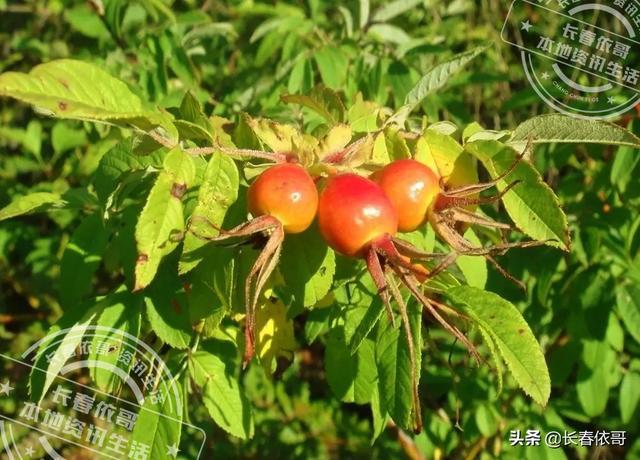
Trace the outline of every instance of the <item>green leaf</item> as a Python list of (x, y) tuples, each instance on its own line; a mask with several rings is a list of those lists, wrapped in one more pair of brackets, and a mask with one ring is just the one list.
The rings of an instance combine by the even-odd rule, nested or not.
[(87, 139), (86, 132), (82, 129), (74, 129), (70, 127), (70, 123), (61, 121), (55, 124), (51, 133), (51, 141), (55, 152), (59, 153), (76, 148), (87, 144)]
[(451, 137), (428, 128), (416, 143), (414, 158), (428, 166), (441, 177), (448, 178), (456, 168), (459, 157), (463, 154), (463, 147)]
[(530, 139), (535, 143), (588, 143), (625, 146), (640, 148), (640, 139), (629, 131), (613, 123), (597, 120), (582, 119), (556, 114), (549, 114), (535, 117), (524, 122), (514, 131), (511, 143), (527, 143)]
[(582, 361), (579, 366), (576, 387), (579, 402), (586, 414), (591, 418), (595, 417), (601, 414), (606, 410), (607, 402), (609, 398), (610, 377), (612, 374), (614, 366), (618, 365), (615, 352), (606, 341), (592, 340), (585, 340), (583, 344)]
[(107, 151), (100, 160), (93, 179), (93, 184), (97, 194), (102, 203), (106, 203), (112, 192), (118, 188), (123, 186), (123, 176), (129, 174), (139, 171), (154, 170), (161, 169), (166, 151), (162, 149), (155, 151), (148, 155), (135, 154), (134, 150), (138, 143), (135, 138), (131, 137), (120, 142)]
[(201, 389), (203, 402), (210, 415), (219, 426), (232, 435), (243, 439), (247, 439), (253, 436), (254, 424), (250, 404), (240, 386), (235, 350), (231, 344), (218, 344), (204, 343), (199, 350), (192, 354), (189, 360), (189, 373), (195, 384)]
[(486, 45), (457, 55), (435, 66), (422, 77), (410, 92), (406, 95), (404, 105), (399, 109), (396, 112), (390, 120), (398, 121), (398, 124), (403, 124), (407, 117), (427, 96), (444, 87), (450, 79), (462, 70), (466, 65), (488, 49), (491, 45)]
[(136, 265), (136, 277), (135, 290), (144, 289), (153, 279), (162, 258), (173, 251), (178, 244), (177, 238), (181, 237), (184, 230), (184, 223), (182, 197), (195, 177), (195, 166), (192, 158), (177, 148), (167, 154), (164, 161), (164, 169), (159, 175), (149, 195), (136, 226), (135, 232), (138, 254)]
[(35, 192), (30, 194), (17, 197), (11, 203), (0, 210), (0, 221), (26, 214), (30, 214), (47, 210), (64, 207), (68, 203), (58, 194), (47, 192)]
[[(172, 379), (167, 386), (166, 395), (162, 400), (155, 401), (152, 397), (147, 396), (142, 407), (139, 411), (135, 426), (130, 439), (150, 446), (149, 458), (158, 459), (170, 458), (167, 450), (169, 446), (179, 446), (183, 426), (182, 422), (184, 410), (180, 410), (187, 402), (181, 391), (168, 391), (169, 388), (174, 389), (178, 382)], [(178, 379), (176, 365), (169, 361), (168, 365), (175, 379)], [(165, 385), (164, 381), (161, 385)]]
[[(548, 245), (558, 247), (566, 251), (570, 250), (570, 240), (567, 219), (559, 204), (559, 200), (552, 190), (542, 179), (539, 174), (531, 164), (523, 160), (519, 162), (514, 171), (507, 177), (499, 182), (497, 186), (498, 190), (502, 190), (515, 180), (522, 181), (505, 195), (502, 199), (508, 214), (521, 231), (536, 240), (549, 240)], [(516, 159), (516, 153), (512, 148), (495, 141), (477, 141), (466, 145), (466, 149), (480, 160), (491, 175), (495, 178), (510, 167)]]
[(622, 422), (626, 424), (630, 423), (634, 418), (634, 415), (640, 401), (640, 374), (630, 371), (623, 378), (620, 388), (620, 395), (619, 402)]
[(72, 235), (63, 254), (60, 266), (60, 277), (59, 286), (60, 302), (64, 309), (72, 307), (86, 295), (90, 292), (94, 275), (101, 262), (108, 239), (108, 234), (100, 214), (92, 214), (84, 219)]
[[(411, 426), (411, 421), (413, 408), (411, 368), (410, 354), (406, 337), (403, 329), (394, 327), (385, 316), (378, 323), (378, 333), (375, 352), (379, 378), (378, 383), (378, 391), (381, 398), (381, 403), (385, 410), (400, 427), (407, 429)], [(419, 380), (421, 365), (421, 318), (420, 309), (412, 301), (408, 306), (408, 312), (415, 343), (416, 357), (416, 373)]]
[(359, 0), (359, 25), (361, 29), (365, 28), (369, 21), (370, 11), (370, 0)]
[(352, 354), (356, 353), (360, 346), (378, 322), (380, 318), (385, 310), (382, 300), (376, 296), (372, 300), (364, 315), (358, 323), (351, 337), (349, 345), (349, 353)]
[(343, 401), (364, 404), (370, 401), (377, 381), (377, 372), (375, 364), (375, 344), (371, 339), (364, 340), (355, 354), (350, 354), (346, 341), (344, 327), (334, 327), (330, 332), (327, 338), (324, 361), (327, 381), (334, 394)]
[(113, 344), (126, 344), (130, 340), (126, 335), (137, 337), (140, 329), (140, 322), (142, 298), (123, 291), (107, 297), (108, 303), (100, 313), (96, 320), (96, 326), (101, 328), (91, 341), (91, 351), (89, 355), (89, 360), (96, 361), (112, 365), (115, 369), (120, 369), (122, 373), (117, 373), (112, 369), (106, 369), (100, 366), (91, 366), (89, 370), (93, 382), (100, 390), (110, 394), (117, 393), (124, 380), (123, 376), (128, 375), (133, 362), (127, 364), (118, 360), (126, 352), (132, 352), (127, 347), (119, 346), (112, 350)]
[(372, 21), (377, 22), (385, 22), (410, 10), (423, 3), (423, 0), (396, 0), (386, 4), (373, 13), (372, 17)]
[[(487, 263), (486, 259), (482, 257), (467, 256), (463, 255), (457, 258), (456, 263), (462, 272), (468, 285), (483, 289), (486, 285), (488, 276)], [(472, 229), (468, 228), (463, 237), (468, 240), (473, 244), (478, 247), (482, 246), (481, 242)]]
[(155, 334), (164, 342), (177, 349), (187, 349), (190, 345), (193, 333), (187, 308), (188, 302), (179, 278), (178, 279), (173, 263), (159, 272), (157, 277), (145, 292), (146, 294), (145, 300), (147, 317)]
[(313, 227), (304, 233), (292, 235), (288, 235), (284, 242), (282, 255), (280, 263), (280, 270), (284, 279), (287, 291), (292, 294), (296, 302), (305, 307), (309, 307), (315, 305), (329, 292), (335, 271), (335, 254), (322, 240), (318, 232)]
[(469, 286), (459, 286), (448, 290), (446, 295), (457, 305), (475, 322), (489, 333), (505, 361), (512, 375), (521, 388), (539, 404), (546, 405), (550, 394), (550, 378), (543, 353), (531, 330), (517, 308), (508, 301), (493, 293)]
[(317, 65), (323, 82), (327, 87), (336, 90), (342, 89), (347, 77), (348, 61), (344, 54), (340, 49), (333, 46), (325, 46), (316, 52), (314, 56)]
[(640, 288), (635, 284), (629, 283), (619, 285), (616, 287), (617, 301), (617, 310), (624, 324), (626, 329), (636, 342), (640, 344)]
[(322, 85), (318, 85), (312, 89), (310, 93), (305, 95), (301, 94), (287, 94), (281, 96), (281, 100), (286, 103), (299, 104), (313, 111), (323, 117), (331, 125), (339, 124), (345, 120), (345, 108), (342, 101), (336, 92)]
[(224, 154), (217, 152), (212, 155), (205, 170), (203, 182), (198, 192), (197, 204), (190, 218), (189, 229), (185, 236), (183, 251), (180, 261), (179, 269), (180, 273), (186, 273), (195, 267), (201, 260), (202, 247), (208, 242), (202, 237), (213, 238), (217, 236), (229, 208), (238, 198), (239, 180), (239, 173), (233, 160)]
[(367, 33), (379, 41), (399, 45), (406, 44), (412, 39), (402, 28), (389, 24), (374, 24), (368, 29)]
[(202, 260), (192, 272), (190, 280), (192, 287), (188, 296), (190, 320), (194, 323), (205, 318), (209, 318), (213, 321), (219, 323), (227, 312), (231, 310), (234, 303), (234, 294), (236, 279), (236, 274), (234, 270), (238, 255), (232, 248), (215, 247), (207, 250), (202, 256)]
[(28, 74), (17, 72), (7, 72), (0, 75), (0, 96), (8, 96), (32, 105), (42, 111), (55, 117), (102, 122), (107, 122), (126, 127), (132, 126), (147, 131), (159, 126), (163, 127), (171, 137), (175, 138), (175, 130), (171, 123), (171, 118), (167, 113), (150, 110), (144, 107), (142, 101), (129, 89), (125, 83), (111, 76), (95, 65), (70, 59), (60, 59), (36, 66)]
[(76, 348), (80, 344), (85, 333), (92, 324), (104, 305), (100, 302), (96, 304), (95, 299), (86, 303), (87, 309), (78, 309), (67, 316), (63, 316), (58, 323), (50, 328), (47, 336), (40, 345), (33, 360), (34, 366), (46, 372), (32, 372), (29, 380), (30, 395), (33, 401), (40, 402), (46, 395), (51, 385), (69, 359), (76, 353)]

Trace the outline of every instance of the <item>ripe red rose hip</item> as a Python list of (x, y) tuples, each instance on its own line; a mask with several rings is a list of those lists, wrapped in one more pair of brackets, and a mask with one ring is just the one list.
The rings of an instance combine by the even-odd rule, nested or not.
[(373, 179), (378, 183), (395, 207), (398, 213), (398, 229), (402, 232), (411, 232), (422, 226), (427, 219), (427, 213), (440, 192), (439, 180), (437, 175), (427, 166), (415, 160), (405, 159), (392, 162), (373, 175)]
[(306, 230), (311, 224), (315, 216), (318, 204), (318, 193), (314, 181), (302, 166), (295, 164), (278, 164), (264, 171), (250, 186), (248, 192), (248, 206), (251, 213), (256, 217), (266, 215), (275, 217), (282, 225), (286, 233), (300, 233)]
[(342, 174), (330, 178), (320, 196), (318, 208), (318, 219), (320, 230), (324, 238), (331, 247), (346, 256), (363, 257), (372, 243), (386, 235), (393, 235), (397, 232), (398, 224), (398, 218), (397, 213), (393, 205), (382, 189), (373, 181), (355, 174)]

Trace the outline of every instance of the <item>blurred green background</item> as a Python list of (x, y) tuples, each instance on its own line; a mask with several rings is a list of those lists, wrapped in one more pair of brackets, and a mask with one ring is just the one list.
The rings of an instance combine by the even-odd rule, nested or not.
[[(309, 325), (322, 320), (323, 310), (311, 312), (296, 332), (303, 347), (285, 373), (269, 380), (256, 365), (245, 375), (245, 383), (256, 411), (256, 435), (249, 443), (233, 439), (210, 422), (201, 408), (194, 404), (192, 422), (207, 431), (207, 458), (503, 458), (507, 459), (640, 458), (640, 287), (640, 184), (637, 151), (621, 148), (549, 145), (535, 150), (534, 163), (559, 196), (570, 221), (573, 244), (571, 255), (544, 248), (514, 251), (502, 259), (506, 268), (528, 286), (526, 295), (491, 270), (487, 287), (518, 304), (546, 353), (554, 388), (548, 408), (535, 407), (508, 379), (503, 392), (498, 395), (496, 378), (488, 367), (477, 368), (463, 353), (449, 353), (452, 339), (438, 330), (432, 330), (422, 371), (425, 431), (415, 436), (390, 427), (371, 446), (372, 428), (368, 408), (338, 402), (325, 381), (322, 349)], [(68, 56), (100, 64), (105, 70), (129, 83), (141, 97), (165, 108), (178, 105), (186, 89), (192, 91), (211, 113), (232, 119), (242, 112), (290, 122), (301, 121), (300, 108), (280, 103), (282, 93), (307, 92), (318, 82), (342, 92), (348, 105), (361, 98), (391, 107), (400, 107), (407, 92), (430, 67), (456, 53), (490, 42), (494, 45), (445, 89), (423, 101), (422, 110), (429, 121), (450, 120), (461, 125), (475, 121), (490, 129), (509, 129), (529, 117), (550, 111), (530, 88), (521, 68), (518, 51), (500, 40), (500, 32), (509, 4), (498, 0), (408, 1), (178, 1), (162, 0), (22, 1), (0, 0), (0, 71), (27, 71), (39, 63)], [(2, 222), (0, 226), (0, 352), (18, 354), (43, 334), (60, 315), (58, 279), (63, 250), (80, 217), (76, 211), (63, 211)], [(0, 208), (13, 197), (34, 191), (62, 192), (88, 183), (102, 155), (118, 141), (101, 126), (36, 117), (29, 107), (6, 99), (0, 101)], [(509, 447), (510, 430), (570, 431), (627, 430), (627, 445), (561, 449)], [(619, 121), (640, 133), (640, 122), (631, 115)], [(99, 271), (97, 286), (108, 286), (110, 273)]]

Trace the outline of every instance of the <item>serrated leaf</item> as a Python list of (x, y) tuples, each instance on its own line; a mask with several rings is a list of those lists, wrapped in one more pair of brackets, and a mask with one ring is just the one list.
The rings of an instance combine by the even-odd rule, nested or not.
[(331, 329), (327, 339), (324, 361), (327, 380), (331, 389), (335, 395), (343, 401), (364, 404), (370, 401), (372, 393), (376, 385), (377, 371), (375, 364), (375, 343), (368, 339), (363, 342), (354, 355), (349, 352), (344, 330), (341, 326)]
[(301, 94), (289, 94), (281, 96), (281, 100), (286, 103), (292, 103), (301, 105), (313, 111), (323, 117), (329, 124), (334, 125), (345, 121), (345, 108), (340, 98), (336, 92), (322, 85), (313, 88), (310, 93), (305, 95)]
[(479, 326), (479, 330), (483, 339), (489, 350), (491, 358), (494, 363), (497, 376), (498, 380), (498, 395), (502, 392), (503, 388), (503, 361), (498, 351), (497, 346), (490, 332), (481, 326)]
[(295, 301), (305, 307), (311, 307), (325, 297), (331, 287), (335, 270), (335, 254), (322, 240), (316, 229), (312, 228), (301, 234), (288, 235), (284, 242), (280, 266), (280, 271), (285, 281), (286, 290), (293, 295)]
[(529, 119), (517, 127), (510, 142), (515, 143), (527, 142), (531, 139), (533, 143), (591, 143), (609, 145), (623, 145), (640, 149), (640, 139), (629, 131), (613, 123), (597, 120), (592, 120), (570, 117), (558, 114), (548, 114)]
[(164, 160), (164, 169), (158, 176), (154, 185), (151, 190), (136, 226), (135, 234), (138, 252), (138, 257), (136, 263), (135, 290), (144, 289), (153, 279), (162, 258), (172, 252), (178, 245), (177, 239), (184, 232), (184, 222), (182, 197), (195, 177), (195, 166), (190, 156), (176, 148), (168, 153)]
[(0, 221), (19, 216), (56, 208), (61, 208), (67, 205), (67, 201), (59, 194), (47, 192), (35, 192), (30, 194), (17, 197), (9, 204), (0, 210)]
[(458, 54), (435, 66), (422, 77), (410, 92), (406, 95), (404, 105), (399, 109), (395, 113), (390, 120), (396, 121), (400, 124), (404, 124), (407, 116), (429, 95), (445, 86), (450, 79), (458, 73), (469, 63), (489, 48), (489, 44), (463, 53)]
[[(182, 422), (184, 410), (180, 410), (187, 404), (182, 391), (168, 391), (166, 397), (157, 401), (150, 397), (146, 397), (143, 406), (139, 411), (136, 423), (130, 437), (131, 441), (136, 441), (150, 447), (149, 458), (157, 459), (170, 458), (168, 451), (169, 446), (179, 446), (182, 432)], [(171, 382), (172, 386), (177, 385), (178, 373), (177, 367), (172, 361), (166, 364), (176, 379)]]
[(637, 343), (640, 343), (640, 289), (636, 284), (629, 283), (616, 286), (617, 303), (617, 310), (629, 334), (634, 338)]
[(121, 178), (126, 174), (132, 173), (138, 171), (144, 171), (151, 168), (158, 169), (162, 167), (164, 157), (166, 154), (166, 150), (157, 150), (148, 155), (139, 155), (134, 152), (137, 141), (132, 137), (119, 142), (104, 154), (99, 163), (93, 178), (93, 184), (99, 198), (103, 203), (107, 202), (108, 198), (111, 194), (122, 182)]
[(91, 291), (93, 277), (101, 262), (108, 238), (108, 234), (101, 217), (99, 214), (92, 214), (84, 219), (72, 235), (64, 251), (60, 265), (60, 279), (59, 284), (60, 302), (64, 309), (72, 307)]
[(212, 238), (217, 236), (229, 208), (238, 199), (239, 179), (239, 173), (233, 160), (224, 154), (217, 152), (212, 155), (206, 167), (202, 184), (199, 189), (197, 203), (190, 219), (189, 230), (185, 236), (183, 251), (180, 261), (179, 269), (180, 273), (186, 273), (195, 267), (201, 260), (199, 253), (207, 241), (203, 237)]
[(424, 0), (396, 0), (386, 3), (385, 5), (376, 10), (372, 16), (372, 21), (379, 22), (385, 22), (408, 11), (421, 4)]
[(254, 424), (250, 404), (240, 387), (236, 362), (235, 349), (229, 344), (212, 345), (206, 342), (199, 350), (192, 354), (189, 360), (189, 372), (196, 385), (201, 389), (203, 402), (212, 418), (219, 426), (232, 435), (243, 439), (247, 439), (253, 436)]
[[(119, 346), (129, 340), (126, 335), (137, 337), (140, 329), (140, 322), (142, 298), (125, 291), (121, 291), (107, 297), (108, 303), (100, 313), (95, 322), (96, 326), (101, 327), (99, 334), (94, 335), (91, 341), (91, 350), (89, 354), (89, 360), (107, 363), (123, 371), (127, 376), (133, 363), (120, 362), (119, 359), (128, 348)], [(106, 369), (100, 366), (90, 366), (89, 371), (93, 382), (100, 390), (110, 394), (117, 393), (123, 382), (122, 376), (110, 369)]]
[(512, 375), (520, 387), (539, 404), (546, 405), (550, 395), (550, 378), (544, 355), (531, 330), (519, 311), (513, 304), (493, 293), (469, 286), (459, 286), (448, 290), (446, 295), (457, 305), (475, 322), (488, 333), (494, 341)]
[[(500, 181), (497, 186), (498, 190), (503, 190), (511, 183), (516, 180), (521, 182), (505, 195), (502, 199), (508, 214), (521, 231), (536, 240), (549, 240), (548, 245), (558, 247), (566, 251), (570, 250), (570, 240), (566, 216), (560, 207), (558, 198), (549, 186), (545, 183), (532, 165), (523, 160), (519, 162), (513, 172), (506, 178)], [(494, 178), (509, 168), (515, 160), (517, 155), (513, 149), (496, 141), (478, 141), (467, 144), (465, 148), (479, 159)]]
[(294, 335), (293, 321), (287, 318), (287, 309), (280, 299), (265, 299), (263, 303), (257, 308), (256, 315), (256, 334), (257, 338), (256, 347), (256, 353), (260, 361), (266, 372), (271, 373), (274, 368), (274, 359), (281, 356), (291, 359), (297, 347)]
[(365, 314), (358, 323), (351, 337), (349, 345), (349, 351), (352, 355), (357, 352), (358, 349), (365, 339), (377, 324), (385, 309), (383, 304), (380, 298), (376, 296), (372, 301), (370, 305), (366, 310)]
[(175, 138), (175, 130), (171, 123), (171, 118), (167, 113), (150, 110), (144, 107), (142, 101), (129, 89), (125, 83), (113, 77), (95, 65), (80, 61), (68, 59), (60, 59), (36, 66), (28, 74), (17, 72), (7, 72), (0, 75), (0, 96), (8, 96), (32, 105), (56, 117), (92, 121), (107, 122), (127, 127), (132, 126), (147, 131), (161, 125), (171, 137)]
[[(404, 329), (394, 327), (385, 316), (378, 322), (378, 333), (375, 350), (376, 362), (379, 377), (378, 382), (378, 391), (381, 398), (381, 404), (397, 425), (405, 429), (410, 429), (413, 409), (411, 367), (411, 360), (407, 341)], [(416, 373), (419, 383), (421, 364), (421, 317), (419, 308), (413, 303), (409, 303), (408, 312), (415, 343), (414, 347), (416, 351)]]

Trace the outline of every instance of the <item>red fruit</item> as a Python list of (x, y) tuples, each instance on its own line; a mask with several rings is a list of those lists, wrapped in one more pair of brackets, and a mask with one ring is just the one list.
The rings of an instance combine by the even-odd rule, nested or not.
[(439, 180), (437, 175), (427, 166), (415, 160), (406, 159), (392, 162), (373, 175), (374, 179), (384, 191), (395, 207), (398, 213), (398, 229), (402, 232), (411, 232), (422, 226), (427, 219), (427, 213), (440, 192)]
[(300, 233), (307, 229), (313, 221), (318, 205), (318, 193), (314, 182), (306, 170), (300, 165), (287, 163), (273, 166), (263, 172), (250, 186), (248, 192), (248, 204), (250, 212), (255, 216), (269, 215), (275, 217), (282, 225), (286, 233)]
[(324, 238), (331, 247), (346, 256), (363, 257), (372, 243), (386, 235), (396, 235), (398, 224), (398, 218), (397, 213), (393, 205), (382, 189), (373, 181), (354, 174), (341, 174), (330, 178), (320, 196), (318, 208), (318, 219), (320, 230)]

